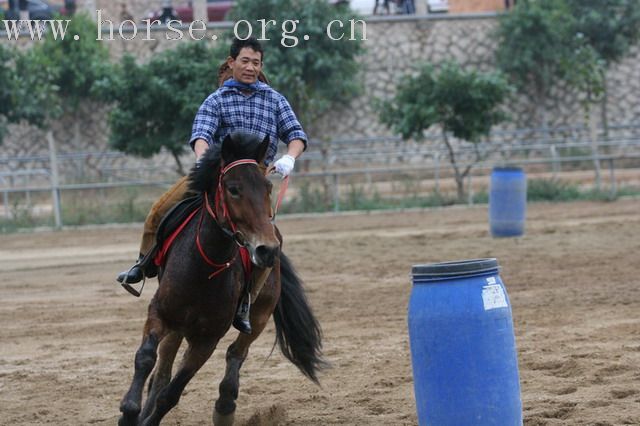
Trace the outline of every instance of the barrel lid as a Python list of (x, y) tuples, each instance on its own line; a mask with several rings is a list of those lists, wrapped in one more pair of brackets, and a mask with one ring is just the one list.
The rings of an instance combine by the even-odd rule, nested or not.
[(506, 164), (508, 165), (504, 165), (494, 166), (492, 170), (496, 172), (522, 172), (524, 171), (522, 167), (516, 165), (512, 165)]
[(456, 276), (476, 275), (482, 273), (487, 273), (498, 269), (498, 263), (496, 258), (485, 258), (481, 259), (476, 259), (438, 263), (418, 265), (413, 265), (412, 270), (412, 275), (424, 278), (444, 278)]

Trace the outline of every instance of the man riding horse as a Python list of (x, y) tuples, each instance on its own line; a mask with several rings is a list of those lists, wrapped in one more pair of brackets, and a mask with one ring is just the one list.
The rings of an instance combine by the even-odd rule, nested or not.
[[(200, 159), (210, 146), (219, 147), (226, 136), (238, 130), (254, 134), (261, 138), (268, 136), (271, 142), (267, 152), (265, 161), (268, 166), (276, 156), (278, 139), (282, 140), (288, 147), (287, 153), (273, 163), (273, 169), (284, 177), (288, 176), (293, 169), (295, 161), (306, 148), (307, 137), (286, 98), (268, 85), (262, 71), (264, 56), (262, 47), (258, 40), (252, 37), (245, 40), (234, 39), (230, 49), (229, 57), (220, 69), (219, 88), (207, 97), (200, 107), (195, 117), (189, 144), (196, 156), (196, 168)], [(139, 257), (134, 266), (118, 275), (117, 281), (125, 285), (141, 282), (145, 277), (154, 277), (157, 273), (154, 263), (145, 258), (153, 248), (156, 242), (156, 232), (161, 221), (167, 212), (188, 195), (188, 182), (185, 176), (168, 190), (152, 207), (145, 221)], [(250, 334), (249, 310), (250, 302), (247, 291), (237, 311), (233, 324), (241, 332)]]

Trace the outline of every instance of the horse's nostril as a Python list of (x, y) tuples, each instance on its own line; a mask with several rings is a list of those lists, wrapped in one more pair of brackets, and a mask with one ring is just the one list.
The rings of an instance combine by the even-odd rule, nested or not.
[(262, 263), (262, 266), (269, 267), (273, 266), (276, 254), (277, 254), (278, 247), (272, 247), (261, 245), (257, 247), (255, 251), (257, 260)]

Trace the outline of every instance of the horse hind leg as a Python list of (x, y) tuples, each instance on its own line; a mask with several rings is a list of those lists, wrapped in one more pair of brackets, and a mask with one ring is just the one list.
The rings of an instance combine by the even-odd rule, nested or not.
[(156, 402), (157, 397), (160, 391), (165, 388), (170, 381), (173, 364), (179, 348), (183, 340), (183, 336), (177, 332), (171, 332), (163, 339), (158, 348), (158, 358), (155, 369), (150, 379), (148, 389), (148, 395), (143, 408), (140, 418), (143, 419), (149, 416)]
[(150, 414), (141, 421), (142, 426), (152, 426), (159, 425), (163, 417), (178, 403), (184, 389), (188, 383), (209, 358), (214, 351), (217, 341), (198, 341), (196, 342), (189, 342), (189, 346), (185, 352), (181, 366), (176, 373), (167, 386), (166, 386), (158, 392), (155, 403)]

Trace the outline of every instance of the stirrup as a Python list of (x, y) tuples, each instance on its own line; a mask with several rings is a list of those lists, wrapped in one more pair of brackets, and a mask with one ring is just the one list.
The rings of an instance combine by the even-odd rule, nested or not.
[[(126, 278), (127, 274), (121, 284), (121, 285), (125, 290), (131, 294), (136, 297), (140, 297), (143, 289), (146, 282), (146, 276), (143, 270), (143, 277), (142, 284), (140, 288), (140, 290), (135, 289), (131, 284), (127, 283)], [(133, 269), (133, 267), (137, 266), (137, 264), (136, 264), (127, 271), (127, 273)]]

